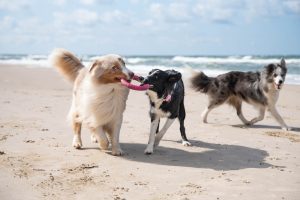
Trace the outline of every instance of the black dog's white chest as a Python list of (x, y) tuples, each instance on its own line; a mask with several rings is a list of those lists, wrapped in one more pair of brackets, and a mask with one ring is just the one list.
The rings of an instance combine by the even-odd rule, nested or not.
[(160, 117), (168, 117), (172, 114), (170, 112), (166, 112), (164, 111), (160, 108), (161, 106), (164, 102), (164, 98), (158, 98), (158, 96), (156, 92), (149, 90), (148, 89), (147, 94), (149, 97), (151, 104), (150, 113), (153, 114), (158, 115)]

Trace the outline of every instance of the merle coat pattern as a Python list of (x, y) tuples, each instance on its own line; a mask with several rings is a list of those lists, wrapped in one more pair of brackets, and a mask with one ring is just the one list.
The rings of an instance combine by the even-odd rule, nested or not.
[[(251, 125), (264, 119), (265, 111), (267, 108), (284, 130), (290, 130), (279, 114), (275, 106), (279, 96), (279, 92), (284, 83), (287, 71), (287, 67), (284, 59), (282, 59), (280, 63), (272, 63), (264, 67), (262, 71), (258, 72), (244, 72), (234, 71), (223, 74), (216, 77), (208, 77), (202, 72), (196, 73), (191, 80), (193, 88), (198, 91), (205, 93), (209, 96), (209, 104), (203, 112), (202, 114), (203, 122), (207, 124), (207, 117), (210, 111), (223, 103), (227, 103), (235, 107), (238, 116), (244, 124)], [(247, 121), (242, 112), (242, 100), (257, 107), (259, 111), (259, 116)]]
[[(180, 124), (180, 129), (182, 140), (182, 144), (186, 146), (192, 145), (188, 141), (186, 136), (184, 122), (186, 114), (184, 104), (184, 85), (181, 79), (181, 74), (174, 70), (168, 70), (164, 71), (157, 69), (153, 69), (155, 70), (150, 71), (148, 76), (144, 79), (142, 83), (151, 85), (150, 89), (145, 93), (149, 96), (150, 106), (150, 110), (151, 126), (149, 140), (148, 145), (145, 151), (145, 154), (152, 154), (154, 147), (158, 146), (159, 143), (163, 136), (177, 117)], [(166, 122), (161, 130), (159, 130), (160, 118), (167, 118)]]

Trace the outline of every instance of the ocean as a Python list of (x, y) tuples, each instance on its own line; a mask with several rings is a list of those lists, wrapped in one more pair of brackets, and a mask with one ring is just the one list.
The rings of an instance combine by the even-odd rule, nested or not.
[[(164, 69), (174, 69), (184, 73), (186, 67), (190, 67), (197, 70), (200, 70), (210, 76), (214, 76), (231, 71), (257, 71), (262, 69), (262, 67), (270, 63), (279, 62), (281, 58), (280, 56), (124, 56), (127, 67), (136, 73), (146, 73), (155, 68)], [(0, 64), (4, 65), (18, 65), (26, 67), (51, 67), (48, 61), (47, 55), (38, 55), (2, 54), (0, 57)], [(285, 57), (288, 68), (288, 73), (286, 79), (286, 83), (300, 85), (300, 55), (290, 55)], [(97, 58), (97, 56), (91, 55), (81, 55), (80, 58), (86, 66), (95, 59)]]

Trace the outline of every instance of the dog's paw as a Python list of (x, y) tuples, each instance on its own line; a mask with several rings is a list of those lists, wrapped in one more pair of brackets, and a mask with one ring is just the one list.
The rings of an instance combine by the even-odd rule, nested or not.
[(124, 155), (124, 154), (123, 150), (119, 148), (120, 149), (113, 149), (112, 151), (112, 155), (116, 156), (120, 156)]
[(246, 121), (248, 122), (244, 122), (244, 125), (248, 126), (252, 126), (253, 124), (253, 122), (251, 121)]
[(207, 122), (208, 124), (207, 119), (203, 119), (203, 123), (207, 124)]
[(188, 141), (182, 141), (182, 145), (185, 146), (192, 146), (192, 144)]
[(101, 150), (107, 150), (109, 146), (109, 142), (107, 141), (100, 141), (99, 146)]
[(290, 127), (282, 127), (282, 130), (287, 131), (291, 131), (293, 129)]
[(148, 145), (144, 152), (144, 154), (149, 155), (153, 153), (153, 147)]
[(98, 143), (98, 141), (96, 137), (92, 134), (91, 137), (91, 142), (96, 143)]
[(80, 149), (82, 147), (82, 143), (81, 139), (78, 138), (74, 136), (72, 146), (77, 149)]

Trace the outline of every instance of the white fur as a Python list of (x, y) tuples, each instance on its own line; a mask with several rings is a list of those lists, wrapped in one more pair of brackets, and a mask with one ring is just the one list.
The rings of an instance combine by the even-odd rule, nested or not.
[(160, 109), (160, 107), (164, 100), (163, 98), (158, 98), (157, 93), (153, 91), (149, 90), (148, 89), (147, 93), (151, 101), (154, 102), (154, 107), (151, 107), (150, 112), (153, 113), (154, 113), (160, 117), (169, 117), (170, 115), (170, 113), (169, 112), (165, 112)]
[[(275, 73), (278, 75), (274, 78), (274, 81), (276, 85), (281, 85), (279, 84), (283, 83), (284, 79), (281, 74), (282, 72), (281, 68), (277, 68)], [(278, 89), (277, 87), (276, 89)]]
[(168, 118), (163, 127), (156, 135), (157, 126), (158, 128), (159, 119), (164, 117), (168, 117), (171, 115), (170, 112), (165, 112), (160, 109), (161, 104), (163, 103), (164, 99), (158, 97), (156, 92), (149, 90), (148, 89), (147, 93), (151, 101), (154, 102), (154, 108), (152, 105), (149, 112), (156, 115), (156, 119), (153, 120), (151, 124), (149, 139), (148, 144), (144, 152), (146, 154), (152, 154), (154, 149), (154, 147), (158, 146), (159, 143), (162, 138), (175, 119), (170, 119)]
[(182, 141), (182, 145), (185, 146), (192, 146), (192, 144), (190, 142), (186, 141)]
[(154, 146), (158, 146), (160, 141), (170, 126), (171, 126), (175, 119), (170, 119), (168, 118), (163, 127), (157, 134), (155, 137), (155, 141)]
[[(73, 99), (70, 111), (69, 113), (69, 117), (74, 116), (74, 113), (78, 113), (78, 117), (74, 121), (82, 122), (95, 129), (95, 133), (92, 133), (93, 141), (98, 141), (101, 149), (107, 149), (108, 145), (108, 141), (106, 136), (103, 130), (103, 126), (109, 126), (114, 131), (111, 135), (112, 149), (112, 155), (122, 155), (123, 153), (120, 147), (119, 142), (119, 134), (122, 122), (123, 117), (123, 113), (125, 109), (126, 105), (126, 101), (129, 93), (129, 89), (120, 85), (119, 83), (105, 84), (97, 84), (92, 81), (90, 76), (88, 74), (80, 85), (76, 92), (81, 93), (80, 95), (73, 95)], [(82, 145), (81, 142), (80, 135), (75, 134), (73, 140), (73, 146), (79, 149)]]
[(154, 149), (155, 148), (153, 147), (158, 145), (160, 140), (163, 136), (172, 123), (173, 123), (174, 119), (167, 119), (167, 120), (164, 126), (160, 132), (156, 135), (156, 131), (158, 126), (159, 120), (162, 117), (166, 117), (170, 116), (170, 113), (169, 112), (165, 112), (160, 109), (161, 104), (163, 103), (164, 99), (158, 97), (156, 92), (149, 90), (148, 89), (147, 93), (151, 101), (154, 102), (154, 108), (152, 105), (149, 112), (156, 115), (156, 119), (153, 120), (151, 124), (149, 139), (148, 144), (144, 152), (146, 154), (152, 154)]
[[(268, 102), (268, 108), (270, 112), (277, 122), (281, 125), (282, 129), (287, 131), (292, 129), (288, 127), (278, 112), (276, 108), (276, 104), (279, 97), (279, 91), (278, 89), (273, 87), (268, 87), (271, 88), (275, 88), (270, 90), (264, 94), (267, 96)], [(277, 76), (274, 80), (274, 82), (276, 78), (280, 76)], [(276, 79), (279, 80), (281, 79)]]
[(147, 147), (144, 152), (146, 154), (152, 154), (153, 152), (155, 140), (155, 136), (156, 130), (158, 126), (159, 120), (159, 118), (156, 118), (155, 120), (151, 122), (150, 132), (149, 139)]
[(119, 144), (119, 138), (120, 130), (123, 118), (123, 113), (125, 109), (129, 90), (128, 88), (124, 87), (118, 82), (110, 80), (110, 78), (120, 78), (118, 77), (110, 77), (109, 73), (107, 76), (108, 80), (99, 80), (105, 71), (108, 70), (112, 72), (117, 62), (122, 69), (123, 74), (129, 79), (132, 72), (126, 68), (123, 60), (119, 55), (113, 54), (106, 55), (99, 57), (91, 64), (89, 68), (85, 68), (78, 58), (70, 52), (63, 49), (57, 49), (49, 56), (50, 60), (55, 67), (63, 76), (74, 84), (73, 93), (73, 98), (69, 114), (69, 118), (72, 123), (74, 133), (73, 144), (74, 148), (81, 148), (82, 144), (81, 137), (81, 131), (82, 123), (86, 124), (92, 133), (91, 138), (93, 142), (99, 142), (100, 148), (103, 149), (107, 149), (110, 141), (112, 145), (112, 155), (120, 155), (123, 153)]
[(129, 93), (129, 90), (119, 84), (102, 84), (104, 85), (94, 84), (90, 80), (85, 80), (82, 86), (82, 101), (77, 109), (79, 111), (79, 115), (83, 118), (81, 120), (93, 127), (102, 126), (110, 122), (119, 119), (125, 109), (126, 105), (126, 101)]
[(122, 67), (122, 71), (125, 75), (126, 73), (127, 79), (130, 79), (130, 76), (129, 75), (131, 71), (129, 69), (128, 70), (124, 64)]

